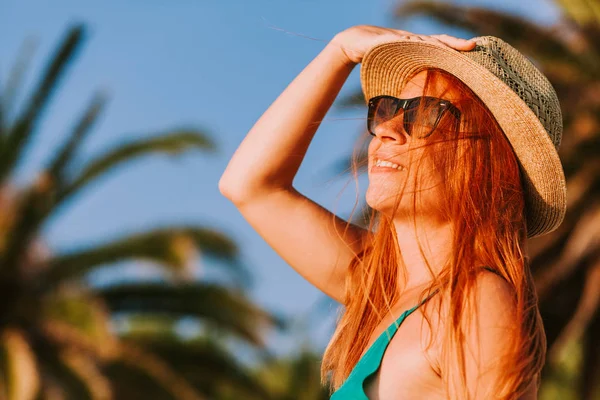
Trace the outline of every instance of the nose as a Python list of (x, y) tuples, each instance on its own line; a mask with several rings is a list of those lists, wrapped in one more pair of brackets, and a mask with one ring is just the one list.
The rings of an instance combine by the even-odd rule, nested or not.
[[(388, 121), (379, 124), (375, 127), (374, 132), (376, 137), (384, 143), (402, 145), (408, 143), (408, 135), (405, 130), (402, 123), (398, 123), (398, 120), (395, 118)], [(402, 121), (402, 116), (400, 116), (399, 120)]]

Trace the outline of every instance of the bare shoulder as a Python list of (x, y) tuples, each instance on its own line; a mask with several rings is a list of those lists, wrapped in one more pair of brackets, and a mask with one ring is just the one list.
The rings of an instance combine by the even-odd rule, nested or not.
[[(506, 364), (507, 358), (513, 346), (513, 341), (518, 333), (515, 323), (517, 315), (517, 307), (515, 291), (511, 284), (498, 274), (483, 269), (478, 272), (473, 285), (467, 293), (461, 320), (462, 330), (464, 335), (462, 344), (464, 353), (465, 377), (467, 388), (473, 398), (489, 398), (490, 394), (495, 390), (496, 384), (501, 377)], [(442, 374), (451, 375), (453, 371), (443, 370)], [(457, 359), (453, 359), (452, 365), (456, 365)]]
[[(493, 321), (499, 319), (498, 322), (512, 318), (516, 310), (516, 304), (515, 291), (511, 284), (498, 274), (482, 268), (477, 274), (474, 284), (466, 295), (467, 316), (476, 316)], [(443, 299), (441, 304), (444, 315), (448, 315), (450, 304), (450, 293), (446, 291), (442, 296)], [(471, 320), (471, 318), (466, 319)]]
[(478, 273), (474, 288), (469, 295), (469, 299), (473, 302), (478, 315), (484, 320), (496, 321), (498, 323), (506, 323), (513, 319), (516, 311), (516, 301), (515, 292), (513, 286), (501, 276), (488, 270), (483, 269)]

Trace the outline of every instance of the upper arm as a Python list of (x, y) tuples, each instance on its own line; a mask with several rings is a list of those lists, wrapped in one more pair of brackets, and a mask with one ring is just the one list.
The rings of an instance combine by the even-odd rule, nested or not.
[(249, 223), (280, 256), (302, 276), (319, 289), (337, 301), (343, 302), (346, 274), (351, 261), (364, 247), (367, 231), (338, 217), (292, 188), (272, 190), (236, 205), (240, 212)]
[[(465, 334), (464, 352), (467, 389), (472, 399), (487, 398), (494, 392), (496, 384), (505, 370), (506, 357), (510, 354), (515, 336), (516, 305), (514, 291), (509, 283), (499, 276), (489, 271), (483, 271), (478, 274), (477, 280), (472, 292), (468, 296), (468, 304), (462, 328)], [(535, 398), (536, 385), (528, 389), (528, 395), (522, 398), (527, 400)], [(468, 309), (472, 309), (474, 313), (469, 313)]]

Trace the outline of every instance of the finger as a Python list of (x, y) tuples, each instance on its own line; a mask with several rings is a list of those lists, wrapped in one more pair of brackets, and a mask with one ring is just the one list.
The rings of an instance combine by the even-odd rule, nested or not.
[(430, 35), (448, 46), (457, 50), (472, 50), (476, 45), (475, 41), (471, 39), (466, 39), (458, 38), (444, 34), (440, 35)]
[(464, 39), (451, 36), (444, 34), (439, 35), (430, 35), (439, 40), (449, 46), (455, 49), (460, 50), (472, 50), (476, 45), (475, 41), (471, 39)]
[(447, 44), (436, 38), (431, 36), (423, 36), (422, 39), (427, 42), (448, 47), (449, 47)]

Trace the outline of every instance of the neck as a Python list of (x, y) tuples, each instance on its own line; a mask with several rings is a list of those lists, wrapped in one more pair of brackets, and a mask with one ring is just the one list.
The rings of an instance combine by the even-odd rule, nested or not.
[(409, 290), (417, 287), (421, 287), (431, 282), (432, 278), (440, 272), (452, 253), (452, 224), (447, 221), (432, 220), (425, 218), (419, 220), (416, 227), (413, 218), (394, 219), (393, 223), (396, 233), (398, 243), (406, 272), (406, 281), (401, 273), (400, 280), (403, 284), (403, 290)]

